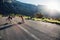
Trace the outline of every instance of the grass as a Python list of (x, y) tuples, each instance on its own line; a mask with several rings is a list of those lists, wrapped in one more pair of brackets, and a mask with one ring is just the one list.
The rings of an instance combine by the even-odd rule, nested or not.
[(58, 24), (60, 25), (60, 21), (52, 19), (44, 18), (45, 19), (39, 18), (34, 18), (34, 20), (39, 21), (47, 22), (51, 23)]
[[(32, 20), (37, 21), (49, 22), (50, 23), (59, 24), (60, 26), (60, 21), (52, 19), (44, 18), (45, 19), (41, 18), (32, 18)], [(27, 19), (27, 18), (31, 18), (30, 17), (26, 16), (23, 17)]]
[(0, 15), (0, 19), (2, 16), (3, 15)]
[(31, 18), (28, 16), (24, 16), (24, 18)]

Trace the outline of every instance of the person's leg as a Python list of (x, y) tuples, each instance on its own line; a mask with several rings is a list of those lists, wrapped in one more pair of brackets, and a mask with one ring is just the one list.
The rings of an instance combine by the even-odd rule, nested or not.
[(24, 23), (24, 19), (22, 19), (23, 24)]
[(12, 23), (12, 19), (10, 17), (10, 23)]

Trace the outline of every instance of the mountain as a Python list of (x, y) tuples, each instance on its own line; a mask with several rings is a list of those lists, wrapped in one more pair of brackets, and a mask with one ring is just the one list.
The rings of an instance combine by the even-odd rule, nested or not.
[(2, 13), (4, 15), (9, 15), (10, 13), (19, 14), (30, 16), (37, 12), (37, 6), (30, 4), (24, 3), (14, 0), (0, 0), (0, 13)]
[(45, 17), (50, 17), (59, 18), (60, 16), (60, 12), (56, 12), (55, 10), (55, 15), (51, 15), (49, 14), (51, 13), (47, 12), (46, 11), (45, 5), (40, 5), (36, 6), (31, 4), (24, 3), (14, 0), (0, 0), (0, 14), (7, 15), (14, 13), (15, 14), (20, 14), (30, 16), (34, 15), (36, 13), (40, 13)]

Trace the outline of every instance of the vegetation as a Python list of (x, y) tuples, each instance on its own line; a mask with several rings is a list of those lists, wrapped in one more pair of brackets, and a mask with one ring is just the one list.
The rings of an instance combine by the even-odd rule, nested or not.
[[(35, 13), (37, 12), (37, 6), (31, 4), (23, 3), (18, 1), (10, 3), (6, 2), (2, 3), (1, 2), (0, 0), (0, 4), (1, 8), (0, 6), (0, 12), (4, 15), (9, 15), (11, 13), (18, 14), (27, 15), (25, 16), (30, 16)], [(3, 5), (2, 6), (2, 4), (3, 4)]]
[(58, 24), (60, 25), (60, 21), (53, 19), (43, 18), (45, 19), (41, 18), (32, 18), (36, 21), (40, 21), (47, 22), (51, 23)]
[(0, 14), (0, 17), (2, 17), (2, 14)]
[(44, 16), (40, 13), (38, 13), (34, 15), (36, 18), (42, 18)]
[[(31, 19), (35, 21), (40, 21), (47, 22), (60, 25), (60, 21), (55, 19), (49, 18), (41, 17), (43, 18), (38, 18), (35, 17)], [(31, 17), (27, 16), (24, 16), (25, 19), (29, 19)]]

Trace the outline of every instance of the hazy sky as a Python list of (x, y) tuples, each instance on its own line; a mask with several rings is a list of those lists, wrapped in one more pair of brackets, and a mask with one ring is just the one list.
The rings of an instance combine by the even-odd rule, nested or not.
[(36, 5), (41, 4), (46, 5), (44, 4), (48, 4), (48, 2), (53, 2), (51, 1), (55, 2), (60, 3), (60, 0), (17, 0), (25, 3), (35, 4)]
[(56, 10), (60, 11), (60, 0), (16, 0), (24, 3), (27, 3), (37, 5), (46, 5), (46, 7), (50, 10)]

